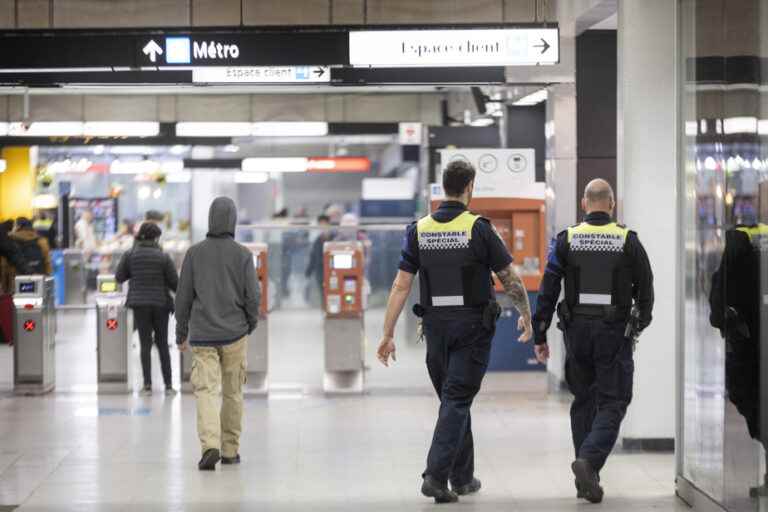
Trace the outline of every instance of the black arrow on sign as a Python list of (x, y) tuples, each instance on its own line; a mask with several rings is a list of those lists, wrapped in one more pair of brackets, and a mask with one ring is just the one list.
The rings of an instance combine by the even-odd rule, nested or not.
[(542, 37), (541, 40), (542, 44), (538, 45), (534, 45), (534, 47), (538, 48), (542, 48), (541, 54), (544, 54), (550, 47), (550, 46)]
[(317, 68), (313, 71), (314, 73), (317, 77), (321, 77), (324, 75), (325, 71), (325, 69), (321, 67)]

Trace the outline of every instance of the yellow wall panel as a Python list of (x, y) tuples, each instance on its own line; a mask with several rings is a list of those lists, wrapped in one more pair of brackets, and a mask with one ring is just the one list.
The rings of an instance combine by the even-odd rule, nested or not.
[(32, 164), (30, 147), (4, 147), (2, 151), (2, 157), (7, 163), (6, 171), (0, 174), (0, 220), (23, 216), (32, 217), (32, 200), (35, 189), (35, 171)]

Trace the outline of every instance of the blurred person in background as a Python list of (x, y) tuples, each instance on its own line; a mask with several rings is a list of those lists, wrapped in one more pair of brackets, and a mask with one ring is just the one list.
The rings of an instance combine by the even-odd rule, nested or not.
[(138, 232), (135, 245), (121, 257), (116, 274), (116, 280), (121, 283), (131, 280), (126, 303), (127, 307), (132, 308), (140, 339), (143, 382), (142, 395), (148, 395), (152, 393), (151, 348), (154, 343), (157, 347), (167, 396), (177, 393), (172, 386), (171, 366), (168, 339), (168, 317), (173, 308), (173, 301), (169, 291), (176, 291), (178, 284), (178, 276), (172, 259), (160, 248), (158, 241), (162, 233), (160, 228), (152, 222), (144, 222)]
[(33, 222), (33, 227), (39, 236), (46, 238), (48, 242), (49, 248), (54, 249), (57, 247), (57, 232), (54, 213), (43, 211), (36, 216)]
[(52, 270), (50, 255), (50, 250), (47, 239), (38, 235), (34, 228), (31, 220), (25, 217), (19, 217), (16, 221), (16, 228), (9, 236), (17, 245), (21, 252), (27, 268), (25, 272), (16, 272), (18, 273), (50, 275)]
[(13, 221), (8, 220), (0, 224), (0, 342), (13, 344), (13, 308), (12, 295), (14, 291), (14, 277), (16, 273), (26, 273), (26, 265), (17, 244), (8, 236), (14, 225)]
[(97, 242), (93, 222), (93, 214), (89, 211), (84, 211), (74, 225), (75, 243), (75, 247), (82, 250), (86, 258), (87, 259), (97, 248)]
[(324, 272), (323, 263), (323, 247), (325, 243), (333, 240), (336, 235), (335, 231), (331, 229), (330, 218), (326, 215), (322, 214), (317, 217), (317, 226), (323, 230), (320, 233), (314, 240), (310, 250), (309, 260), (305, 272), (305, 276), (309, 281), (313, 276), (322, 297)]

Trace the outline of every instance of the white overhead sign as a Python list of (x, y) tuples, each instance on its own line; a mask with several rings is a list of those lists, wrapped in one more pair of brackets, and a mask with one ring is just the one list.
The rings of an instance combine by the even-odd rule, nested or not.
[(351, 65), (361, 67), (405, 67), (410, 66), (427, 67), (502, 66), (552, 64), (559, 62), (559, 30), (555, 28), (508, 28), (498, 29), (389, 30), (351, 31), (349, 35), (349, 56)]
[(544, 199), (545, 189), (545, 182), (536, 182), (535, 173), (535, 150), (530, 148), (520, 149), (489, 149), (441, 149), (441, 171), (437, 181), (442, 183), (442, 171), (451, 161), (460, 160), (469, 162), (476, 170), (474, 197), (493, 198), (505, 197), (516, 198)]
[(231, 66), (227, 67), (198, 67), (193, 69), (193, 83), (326, 83), (330, 82), (330, 68), (326, 66), (288, 66), (266, 67), (240, 66)]

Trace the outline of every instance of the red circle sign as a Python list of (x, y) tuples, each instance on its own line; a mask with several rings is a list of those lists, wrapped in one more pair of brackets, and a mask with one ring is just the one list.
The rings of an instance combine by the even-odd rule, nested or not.
[(116, 330), (118, 326), (118, 323), (116, 319), (107, 319), (106, 324), (107, 328), (110, 330)]
[(24, 330), (27, 332), (31, 332), (35, 330), (36, 326), (36, 322), (33, 320), (26, 320), (23, 325)]

